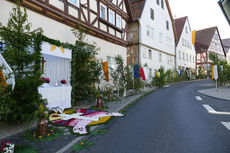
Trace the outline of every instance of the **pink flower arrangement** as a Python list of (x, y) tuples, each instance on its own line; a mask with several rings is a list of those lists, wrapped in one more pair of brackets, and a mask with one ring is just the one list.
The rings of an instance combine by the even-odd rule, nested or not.
[(8, 152), (6, 153), (10, 152), (14, 152), (14, 145), (11, 141), (7, 141), (7, 142), (4, 140), (0, 143), (1, 145), (0, 153), (5, 153)]
[(61, 80), (62, 85), (63, 84), (67, 84), (66, 80), (62, 79), (64, 80)]
[(39, 79), (43, 82), (41, 83), (49, 83), (50, 81), (50, 79), (48, 78), (43, 77)]

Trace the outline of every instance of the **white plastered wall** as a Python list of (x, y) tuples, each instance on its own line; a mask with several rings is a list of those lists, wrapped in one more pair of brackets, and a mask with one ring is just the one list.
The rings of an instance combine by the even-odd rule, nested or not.
[[(43, 34), (48, 37), (50, 38), (59, 40), (63, 42), (66, 42), (74, 44), (76, 39), (72, 32), (71, 33), (72, 28), (66, 25), (49, 18), (27, 9), (28, 19), (28, 20), (32, 25), (32, 29), (35, 29), (39, 27), (43, 29), (44, 33)], [(101, 49), (98, 53), (97, 58), (103, 60), (103, 61), (107, 61), (107, 56), (116, 57), (114, 56), (121, 55), (124, 60), (124, 63), (128, 63), (126, 61), (126, 47), (121, 46), (107, 41), (90, 35), (87, 35), (85, 39), (86, 42), (91, 43), (91, 44), (96, 43), (96, 46)], [(0, 21), (3, 25), (6, 25), (8, 21), (9, 15), (14, 5), (11, 3), (5, 0), (1, 0), (1, 7), (0, 12), (1, 16)]]
[[(176, 60), (177, 66), (177, 70), (180, 65), (181, 69), (182, 67), (187, 68), (195, 69), (196, 61), (195, 62), (196, 57), (196, 53), (194, 45), (192, 43), (192, 31), (191, 31), (189, 23), (187, 19), (186, 20), (185, 25), (182, 32), (180, 39), (176, 48), (177, 52), (177, 58), (176, 56), (177, 62)], [(187, 43), (192, 47), (191, 48), (187, 47), (186, 47), (185, 43)], [(188, 53), (188, 60), (187, 62), (186, 56)], [(183, 52), (185, 56), (185, 59), (183, 59)], [(186, 31), (186, 26), (187, 28), (187, 34)], [(190, 59), (190, 54), (191, 56), (191, 62)], [(186, 39), (186, 42), (185, 41)]]

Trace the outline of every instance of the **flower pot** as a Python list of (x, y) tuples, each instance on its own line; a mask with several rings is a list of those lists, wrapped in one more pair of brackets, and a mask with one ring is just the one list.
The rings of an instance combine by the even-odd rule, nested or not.
[(48, 121), (45, 119), (39, 119), (37, 126), (37, 131), (39, 136), (46, 136), (48, 133)]

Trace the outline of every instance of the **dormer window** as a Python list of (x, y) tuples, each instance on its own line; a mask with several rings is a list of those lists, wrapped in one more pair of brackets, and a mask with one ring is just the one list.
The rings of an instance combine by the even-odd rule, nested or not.
[(111, 10), (109, 8), (109, 21), (111, 24), (115, 24), (115, 13)]
[(68, 2), (78, 7), (79, 7), (79, 0), (68, 0)]
[(107, 7), (102, 3), (100, 3), (100, 17), (106, 20), (107, 20)]
[(116, 15), (116, 26), (121, 29), (121, 15), (120, 17), (117, 13)]

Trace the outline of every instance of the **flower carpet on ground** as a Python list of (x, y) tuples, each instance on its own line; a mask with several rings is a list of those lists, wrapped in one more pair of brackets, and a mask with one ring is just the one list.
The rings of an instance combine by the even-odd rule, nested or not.
[(117, 117), (122, 116), (123, 116), (123, 114), (116, 112), (108, 113), (110, 112), (96, 110), (88, 109), (77, 109), (75, 110), (71, 109), (71, 111), (67, 110), (60, 114), (56, 113), (49, 116), (49, 120), (54, 124), (56, 125), (73, 127), (73, 132), (80, 135), (88, 133), (87, 126), (91, 126), (100, 124), (105, 123), (113, 116)]

